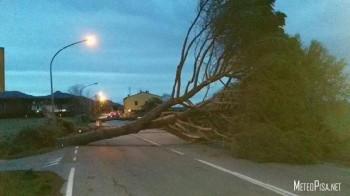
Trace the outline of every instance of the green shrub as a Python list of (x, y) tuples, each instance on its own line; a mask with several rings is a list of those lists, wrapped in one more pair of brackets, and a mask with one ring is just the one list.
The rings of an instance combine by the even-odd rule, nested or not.
[(56, 140), (57, 136), (62, 135), (61, 131), (58, 127), (48, 126), (41, 126), (43, 127), (33, 128), (25, 128), (16, 135), (13, 139), (10, 145), (9, 155), (10, 153), (11, 155), (43, 148), (56, 146)]
[(4, 142), (0, 145), (1, 149), (0, 152), (4, 154), (13, 155), (34, 151), (46, 148), (49, 148), (57, 146), (56, 139), (63, 136), (70, 134), (74, 131), (74, 124), (70, 122), (66, 121), (62, 119), (58, 119), (56, 126), (50, 125), (46, 125), (34, 128), (30, 127), (24, 128), (15, 135), (11, 141)]
[(57, 126), (61, 129), (64, 134), (69, 134), (74, 132), (75, 131), (75, 127), (74, 123), (60, 118), (58, 118), (57, 121)]
[(5, 171), (0, 173), (0, 195), (4, 196), (23, 195), (27, 196), (48, 195), (61, 195), (60, 190), (64, 182), (62, 178), (61, 178), (56, 174), (51, 172), (41, 171), (25, 170), (27, 171)]
[(309, 163), (316, 163), (333, 157), (339, 150), (339, 140), (333, 132), (326, 128), (322, 127), (318, 129), (295, 128), (288, 131), (286, 131), (273, 124), (260, 124), (251, 129), (238, 140), (238, 148), (236, 148), (236, 155), (241, 158), (244, 158), (260, 162), (273, 162), (296, 163), (300, 164)]
[(339, 131), (327, 121), (335, 121), (331, 124), (340, 125), (341, 121), (329, 117), (333, 117), (342, 110), (343, 105), (348, 102), (350, 95), (348, 76), (344, 71), (345, 64), (343, 60), (339, 60), (333, 56), (317, 41), (312, 41), (309, 47), (304, 47), (298, 37), (276, 37), (272, 36), (259, 40), (251, 49), (251, 54), (246, 63), (251, 66), (246, 75), (225, 88), (225, 92), (217, 95), (221, 102), (227, 102), (232, 103), (228, 115), (234, 120), (228, 132), (235, 140), (235, 151), (239, 157), (251, 159), (256, 161), (298, 163), (313, 163), (329, 159), (339, 152)]

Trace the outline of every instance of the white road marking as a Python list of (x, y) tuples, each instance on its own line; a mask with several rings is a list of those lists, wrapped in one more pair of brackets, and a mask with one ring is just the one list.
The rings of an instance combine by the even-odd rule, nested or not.
[(50, 162), (46, 165), (42, 167), (44, 168), (49, 167), (55, 165), (59, 164), (59, 163), (62, 159), (64, 157), (60, 157), (60, 158), (55, 159), (51, 161), (48, 161)]
[(67, 186), (66, 191), (66, 196), (72, 196), (73, 194), (73, 187), (74, 179), (75, 169), (74, 167), (70, 169), (70, 173), (69, 174)]
[(58, 165), (60, 163), (58, 162), (54, 163), (51, 163), (47, 165), (43, 166), (43, 168), (49, 167), (54, 165)]
[(183, 155), (185, 154), (181, 152), (173, 149), (170, 149), (171, 151), (181, 155)]
[(75, 149), (78, 149), (79, 147), (80, 146), (76, 146)]
[(56, 159), (55, 159), (49, 162), (49, 163), (53, 163), (60, 162), (63, 157), (61, 157)]
[(76, 156), (74, 156), (73, 161), (74, 163), (76, 160)]
[(162, 145), (152, 141), (145, 138), (143, 138), (135, 135), (133, 135), (139, 139), (143, 140), (150, 143), (155, 145), (158, 146), (162, 146)]
[(75, 150), (74, 153), (77, 154), (78, 150)]
[(229, 170), (216, 165), (199, 159), (194, 159), (202, 163), (207, 165), (224, 172), (235, 176), (252, 183), (256, 185), (260, 186), (264, 188), (272, 191), (278, 194), (288, 196), (298, 196), (295, 194), (282, 189), (269, 184), (265, 183), (262, 182), (244, 175), (239, 173), (235, 172)]

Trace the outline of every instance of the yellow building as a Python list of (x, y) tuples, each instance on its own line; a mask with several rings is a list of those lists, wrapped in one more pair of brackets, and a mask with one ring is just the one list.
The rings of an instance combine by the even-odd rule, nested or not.
[(0, 92), (4, 92), (5, 90), (5, 71), (4, 68), (5, 70), (4, 58), (5, 60), (4, 53), (4, 48), (0, 47)]
[(133, 116), (139, 112), (141, 111), (142, 107), (145, 103), (153, 98), (157, 98), (161, 100), (162, 97), (160, 96), (149, 93), (149, 91), (140, 91), (140, 92), (134, 95), (129, 96), (123, 99), (124, 103), (124, 115), (128, 117)]

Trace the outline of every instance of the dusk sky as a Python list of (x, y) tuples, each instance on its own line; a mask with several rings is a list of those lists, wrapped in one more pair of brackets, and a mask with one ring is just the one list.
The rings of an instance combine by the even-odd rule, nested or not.
[[(98, 85), (86, 88), (92, 96), (102, 90), (109, 99), (121, 103), (123, 98), (128, 94), (130, 87), (132, 95), (141, 90), (148, 90), (152, 93), (161, 95), (165, 93), (170, 93), (184, 35), (194, 16), (197, 0), (150, 0), (146, 1), (136, 0), (62, 0), (58, 1), (50, 0), (0, 0), (0, 22), (1, 26), (0, 41), (0, 47), (5, 47), (5, 57), (6, 91), (19, 91), (33, 95), (49, 95), (50, 91), (49, 63), (54, 54), (61, 48), (71, 43), (82, 40), (86, 35), (93, 34), (97, 36), (97, 45), (93, 47), (81, 44), (69, 48), (61, 52), (56, 58), (53, 65), (54, 90), (66, 92), (71, 85), (78, 84), (86, 85), (98, 81)], [(350, 50), (350, 1), (334, 0), (277, 0), (275, 9), (287, 13), (286, 25), (285, 30), (291, 34), (299, 34), (306, 45), (312, 39), (318, 39), (337, 57), (349, 60)]]

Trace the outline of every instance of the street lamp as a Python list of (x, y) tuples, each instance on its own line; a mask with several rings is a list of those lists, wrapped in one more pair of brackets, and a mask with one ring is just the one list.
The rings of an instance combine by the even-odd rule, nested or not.
[(100, 91), (96, 96), (95, 94), (95, 99), (96, 103), (95, 101), (96, 112), (97, 114), (101, 112), (102, 112), (102, 107), (104, 103), (107, 99), (105, 95), (104, 96), (103, 92)]
[(99, 84), (96, 82), (85, 86), (80, 89), (81, 96), (83, 96), (83, 90), (87, 87), (94, 85), (95, 85)]
[(72, 43), (62, 48), (55, 53), (51, 60), (50, 65), (50, 75), (51, 93), (51, 105), (53, 117), (53, 123), (55, 123), (54, 103), (53, 85), (52, 74), (52, 64), (56, 56), (63, 50), (67, 48), (80, 43), (87, 42), (88, 45), (92, 45), (95, 44), (96, 40), (97, 39), (93, 36), (89, 36), (84, 39), (80, 41)]
[[(83, 90), (87, 87), (94, 85), (95, 85), (99, 84), (96, 82), (85, 86), (80, 89), (80, 95), (83, 96)], [(88, 98), (89, 102), (89, 107), (88, 111), (89, 113), (89, 117), (91, 114), (91, 100), (89, 99)], [(86, 108), (86, 105), (85, 101), (83, 101), (85, 113), (86, 113), (85, 106)]]

